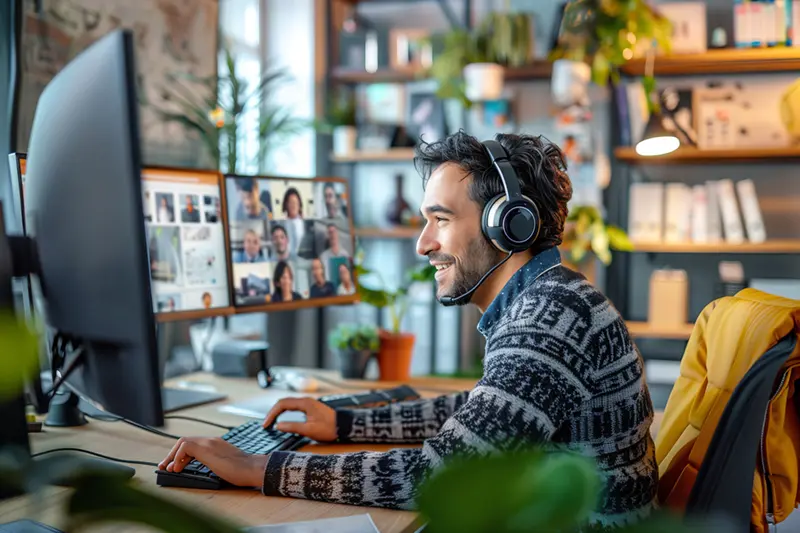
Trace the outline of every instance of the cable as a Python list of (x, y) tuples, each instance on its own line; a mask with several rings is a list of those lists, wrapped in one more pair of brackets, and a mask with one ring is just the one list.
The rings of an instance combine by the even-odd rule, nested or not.
[[(83, 357), (85, 350), (81, 347), (79, 347), (72, 361), (62, 373), (58, 377), (53, 384), (50, 391), (46, 394), (52, 399), (58, 389), (66, 380), (70, 375), (83, 361)], [(63, 360), (67, 360), (65, 356)]]
[(212, 422), (205, 420), (197, 418), (181, 415), (168, 415), (163, 418), (168, 419), (178, 419), (196, 422), (216, 427), (227, 430), (235, 429), (236, 426), (229, 426)]
[(99, 416), (83, 412), (84, 416), (96, 420), (108, 422), (116, 422), (120, 421), (156, 435), (176, 440), (180, 439), (181, 437), (161, 431), (155, 428), (130, 420), (126, 418), (110, 414), (107, 416), (103, 415)]
[(67, 448), (57, 448), (36, 453), (31, 455), (31, 457), (36, 457), (55, 452), (63, 452), (68, 451), (84, 453), (102, 458), (108, 460), (116, 462), (149, 466), (158, 467), (158, 463), (136, 460), (131, 460), (116, 458), (95, 452), (78, 448), (65, 447)]

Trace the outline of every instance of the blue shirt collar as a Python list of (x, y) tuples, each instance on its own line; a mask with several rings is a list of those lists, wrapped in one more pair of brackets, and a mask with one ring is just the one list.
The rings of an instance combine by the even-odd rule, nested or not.
[(486, 338), (494, 326), (496, 325), (520, 293), (545, 271), (561, 263), (560, 253), (557, 247), (551, 247), (535, 255), (521, 268), (515, 273), (488, 307), (477, 325), (478, 331)]

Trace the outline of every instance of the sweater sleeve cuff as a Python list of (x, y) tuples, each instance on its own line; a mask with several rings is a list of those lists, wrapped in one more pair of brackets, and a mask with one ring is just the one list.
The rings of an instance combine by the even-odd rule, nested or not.
[(292, 452), (280, 451), (270, 452), (265, 469), (262, 487), (262, 494), (266, 496), (277, 496), (281, 495), (280, 490), (280, 486), (283, 468), (288, 461)]
[(338, 442), (346, 443), (351, 442), (350, 437), (352, 430), (355, 417), (355, 413), (351, 410), (345, 409), (336, 409), (336, 416), (337, 438)]

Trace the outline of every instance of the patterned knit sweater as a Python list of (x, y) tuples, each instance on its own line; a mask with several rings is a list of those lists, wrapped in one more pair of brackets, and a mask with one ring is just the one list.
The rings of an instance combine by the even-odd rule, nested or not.
[(422, 448), (400, 448), (385, 452), (361, 452), (333, 455), (286, 452), (272, 452), (265, 473), (263, 493), (351, 504), (414, 510), (416, 489), (420, 481), (455, 454), (485, 454), (508, 451), (530, 443), (554, 444), (594, 458), (606, 482), (599, 507), (589, 520), (593, 524), (613, 526), (630, 523), (648, 515), (654, 505), (658, 479), (658, 471), (650, 429), (654, 411), (644, 378), (643, 362), (626, 329), (625, 323), (606, 298), (580, 275), (560, 265), (557, 251), (535, 259), (518, 271), (478, 324), (487, 341), (483, 376), (472, 391), (372, 409), (336, 411), (340, 442), (401, 443), (423, 442)]

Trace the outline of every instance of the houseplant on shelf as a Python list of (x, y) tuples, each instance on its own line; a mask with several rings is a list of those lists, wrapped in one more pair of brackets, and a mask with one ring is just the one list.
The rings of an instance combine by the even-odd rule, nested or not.
[(369, 360), (377, 353), (380, 344), (378, 333), (378, 328), (373, 325), (357, 325), (349, 323), (341, 323), (329, 333), (328, 340), (330, 348), (337, 353), (339, 357), (342, 378), (363, 379)]
[(352, 155), (357, 149), (356, 102), (355, 97), (350, 90), (338, 90), (333, 93), (326, 111), (326, 118), (320, 129), (324, 133), (332, 133), (333, 153), (338, 156), (345, 156)]
[(594, 206), (587, 205), (574, 207), (570, 209), (566, 222), (563, 240), (564, 247), (568, 249), (570, 261), (578, 267), (590, 257), (589, 252), (593, 253), (604, 265), (610, 265), (612, 258), (610, 249), (622, 251), (630, 251), (634, 248), (625, 231), (616, 226), (606, 224), (598, 208)]
[[(360, 301), (378, 308), (388, 308), (392, 327), (388, 330), (381, 328), (379, 332), (379, 339), (378, 362), (380, 379), (386, 381), (403, 381), (409, 379), (411, 362), (415, 340), (415, 334), (401, 330), (403, 320), (408, 310), (408, 293), (412, 284), (422, 282), (433, 282), (436, 268), (429, 264), (411, 269), (406, 272), (404, 283), (395, 290), (389, 290), (379, 271), (367, 270), (359, 260), (356, 265), (356, 272), (359, 277), (358, 290)], [(382, 287), (379, 289), (367, 287), (363, 282), (362, 277), (373, 275), (377, 277)]]
[(615, 84), (619, 79), (619, 67), (632, 58), (641, 56), (654, 47), (668, 54), (671, 50), (671, 40), (672, 26), (669, 20), (648, 4), (647, 0), (570, 0), (564, 8), (557, 45), (549, 55), (553, 62), (552, 85), (553, 98), (558, 105), (567, 106), (576, 104), (585, 105), (586, 86), (590, 80), (604, 87), (610, 79)]
[(493, 12), (486, 16), (478, 28), (471, 32), (461, 29), (454, 29), (443, 36), (443, 50), (434, 60), (429, 70), (429, 75), (438, 81), (437, 96), (444, 99), (453, 98), (460, 100), (467, 108), (475, 101), (499, 99), (504, 85), (505, 66), (518, 67), (531, 63), (533, 56), (530, 15), (524, 13), (507, 13)]
[[(179, 123), (189, 131), (195, 132), (202, 140), (212, 159), (216, 168), (226, 173), (246, 173), (246, 166), (251, 165), (264, 173), (269, 152), (290, 137), (302, 132), (313, 125), (313, 121), (295, 117), (287, 106), (275, 102), (271, 95), (284, 84), (290, 82), (290, 76), (282, 69), (267, 71), (256, 84), (249, 83), (239, 72), (234, 57), (228, 48), (223, 48), (225, 69), (217, 76), (201, 77), (185, 74), (167, 76), (170, 86), (161, 88), (163, 98), (172, 104), (169, 109), (162, 108), (146, 101), (142, 103), (153, 108), (162, 121)], [(243, 141), (249, 134), (259, 141), (259, 148), (256, 154), (247, 154)], [(257, 123), (251, 126), (245, 119), (249, 113), (255, 111), (259, 113)]]

